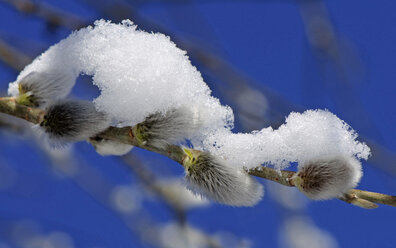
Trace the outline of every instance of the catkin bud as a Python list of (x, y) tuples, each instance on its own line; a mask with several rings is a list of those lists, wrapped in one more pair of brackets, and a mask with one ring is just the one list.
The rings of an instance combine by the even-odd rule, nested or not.
[(49, 136), (52, 139), (59, 141), (79, 141), (87, 139), (94, 136), (104, 130), (109, 126), (110, 121), (108, 117), (105, 113), (97, 111), (93, 103), (88, 101), (66, 100), (60, 100), (52, 105), (48, 108), (43, 120), (40, 125)]
[(334, 158), (325, 158), (302, 164), (292, 179), (296, 187), (309, 198), (316, 200), (324, 200), (338, 197), (345, 193), (350, 189), (354, 188), (360, 180), (362, 174), (360, 162), (356, 158), (340, 157), (336, 157)]
[(185, 158), (183, 161), (183, 165), (186, 173), (185, 178), (188, 184), (188, 187), (194, 192), (200, 194), (220, 203), (235, 206), (252, 206), (258, 203), (261, 199), (263, 195), (263, 186), (256, 181), (249, 175), (243, 171), (230, 167), (221, 159), (213, 156), (208, 153), (184, 148)]
[(74, 79), (67, 74), (59, 72), (37, 72), (35, 71), (30, 73), (21, 79), (18, 83), (18, 89), (17, 102), (28, 106), (37, 107), (41, 107), (46, 105), (51, 102), (61, 99), (67, 96), (74, 83)]
[(110, 140), (101, 138), (94, 137), (96, 138), (89, 138), (89, 142), (93, 145), (97, 153), (103, 156), (112, 155), (120, 156), (124, 155), (130, 151), (133, 147), (133, 146)]
[(133, 130), (136, 138), (141, 144), (158, 148), (163, 149), (169, 144), (175, 143), (183, 140), (189, 137), (200, 128), (202, 122), (197, 111), (193, 108), (181, 107), (181, 108), (169, 110), (165, 114), (157, 113), (151, 115), (146, 118), (145, 121), (136, 125)]

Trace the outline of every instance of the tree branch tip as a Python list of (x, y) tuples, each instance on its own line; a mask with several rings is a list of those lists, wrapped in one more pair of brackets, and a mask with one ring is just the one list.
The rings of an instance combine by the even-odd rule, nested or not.
[[(110, 126), (104, 131), (96, 135), (96, 137), (107, 139), (134, 146), (138, 146), (144, 149), (166, 156), (183, 165), (183, 162), (185, 154), (182, 147), (175, 145), (169, 145), (162, 149), (155, 149), (144, 144), (139, 144), (136, 140), (136, 136), (133, 131), (133, 127), (124, 127), (120, 128)], [(337, 199), (339, 199), (356, 206), (367, 209), (374, 209), (379, 207), (376, 203), (396, 207), (396, 196), (356, 189), (352, 189)], [(32, 123), (38, 124), (42, 121), (45, 111), (41, 109), (26, 106), (18, 103), (14, 97), (0, 97), (0, 113), (3, 113), (23, 119)], [(274, 169), (269, 167), (260, 165), (260, 166), (250, 169), (245, 168), (245, 171), (252, 176), (260, 177), (269, 180), (273, 181), (286, 186), (292, 187), (296, 186), (293, 179), (297, 172), (291, 171)], [(201, 151), (195, 150), (193, 150), (199, 152)]]

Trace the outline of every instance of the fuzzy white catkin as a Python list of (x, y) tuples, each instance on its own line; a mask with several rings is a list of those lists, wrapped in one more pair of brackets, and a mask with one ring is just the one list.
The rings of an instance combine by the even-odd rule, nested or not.
[(96, 110), (92, 102), (87, 101), (69, 100), (60, 100), (49, 106), (43, 120), (40, 125), (52, 140), (56, 142), (72, 142), (84, 140), (94, 136), (107, 128), (110, 123), (108, 116), (104, 113)]
[(8, 91), (13, 96), (19, 96), (20, 94), (18, 87), (20, 85), (25, 89), (27, 89), (29, 94), (34, 97), (39, 107), (44, 107), (48, 105), (48, 104), (57, 100), (65, 98), (68, 95), (74, 84), (75, 79), (73, 75), (67, 73), (68, 70), (64, 71), (57, 69), (40, 71), (32, 71), (27, 74), (22, 72), (18, 77), (15, 83), (11, 84)]
[(139, 124), (139, 131), (143, 137), (146, 145), (158, 148), (159, 149), (165, 149), (168, 144), (176, 143), (185, 139), (192, 137), (203, 125), (204, 121), (198, 108), (190, 107), (191, 108), (183, 107), (175, 109), (171, 109), (164, 114), (160, 113), (153, 114), (146, 118), (144, 122)]
[(356, 187), (362, 176), (362, 171), (360, 162), (356, 158), (346, 157), (324, 157), (319, 159), (306, 162), (306, 163), (299, 165), (298, 170), (294, 178), (298, 178), (296, 185), (297, 188), (308, 197), (315, 200), (324, 200), (338, 197), (345, 193), (350, 189)]
[(197, 159), (195, 164), (186, 168), (186, 173), (185, 178), (189, 189), (196, 193), (204, 196), (219, 203), (235, 206), (254, 206), (260, 201), (264, 193), (263, 186), (248, 174), (240, 170), (230, 167), (223, 159), (215, 157), (207, 153), (202, 153)]

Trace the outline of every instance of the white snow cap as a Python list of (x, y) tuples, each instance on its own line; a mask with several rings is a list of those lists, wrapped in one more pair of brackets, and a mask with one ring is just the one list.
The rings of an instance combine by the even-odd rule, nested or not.
[(270, 127), (250, 133), (240, 133), (236, 134), (226, 130), (217, 133), (206, 139), (203, 148), (207, 149), (213, 154), (221, 156), (227, 160), (227, 163), (237, 167), (253, 168), (261, 164), (270, 164), (274, 165), (276, 169), (283, 169), (289, 166), (291, 162), (305, 163), (323, 157), (355, 157), (359, 159), (367, 159), (370, 154), (370, 150), (367, 145), (356, 140), (357, 136), (356, 132), (346, 123), (333, 114), (325, 110), (308, 110), (303, 113), (292, 113), (286, 118), (286, 122), (275, 131)]
[(188, 59), (186, 52), (180, 49), (164, 34), (140, 31), (131, 21), (126, 20), (119, 24), (115, 24), (108, 21), (98, 20), (93, 27), (89, 26), (73, 33), (67, 38), (50, 48), (35, 60), (22, 71), (15, 82), (10, 84), (9, 92), (14, 94), (19, 80), (32, 72), (53, 72), (62, 67), (63, 72), (72, 75), (70, 83), (74, 83), (74, 79), (81, 73), (93, 76), (93, 83), (98, 86), (101, 91), (100, 96), (94, 100), (97, 110), (105, 112), (111, 116), (119, 126), (134, 125), (143, 121), (148, 115), (158, 112), (164, 113), (169, 110), (183, 106), (190, 106), (195, 103), (211, 111), (206, 111), (208, 123), (204, 126), (209, 131), (226, 126), (232, 126), (233, 122), (232, 110), (228, 107), (222, 106), (217, 99), (210, 96), (211, 91), (202, 79), (201, 75)]

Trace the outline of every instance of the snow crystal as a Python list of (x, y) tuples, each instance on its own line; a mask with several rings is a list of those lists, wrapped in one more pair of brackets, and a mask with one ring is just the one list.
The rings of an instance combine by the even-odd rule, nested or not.
[(350, 157), (354, 156), (360, 159), (367, 159), (370, 154), (370, 149), (363, 143), (356, 141), (357, 135), (350, 126), (330, 112), (323, 110), (308, 110), (303, 113), (291, 113), (286, 119), (287, 122), (274, 131), (271, 127), (250, 133), (232, 133), (228, 130), (223, 130), (211, 136), (206, 139), (204, 145), (200, 147), (226, 159), (226, 161), (236, 167), (241, 167), (252, 168), (262, 164), (272, 164), (278, 169), (283, 169), (289, 166), (291, 162), (295, 162), (302, 163), (324, 157), (328, 157), (341, 156)]

